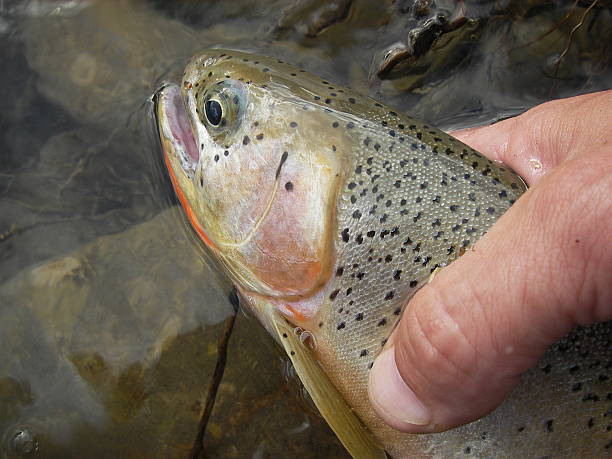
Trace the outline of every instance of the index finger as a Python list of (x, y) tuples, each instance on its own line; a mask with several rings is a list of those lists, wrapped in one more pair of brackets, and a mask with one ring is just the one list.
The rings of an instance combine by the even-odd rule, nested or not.
[(610, 90), (544, 103), (514, 118), (508, 119), (489, 126), (453, 132), (453, 136), (484, 154), (494, 161), (500, 161), (509, 166), (531, 186), (538, 182), (545, 174), (569, 157), (587, 153), (611, 141), (612, 133), (612, 90)]

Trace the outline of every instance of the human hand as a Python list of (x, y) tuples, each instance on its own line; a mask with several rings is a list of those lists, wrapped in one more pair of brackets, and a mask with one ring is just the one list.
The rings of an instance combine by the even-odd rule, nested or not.
[(402, 431), (416, 433), (440, 432), (478, 419), (496, 408), (519, 382), (522, 373), (534, 365), (547, 348), (574, 327), (612, 319), (612, 94), (612, 90), (543, 104), (519, 116), (490, 126), (453, 133), (456, 137), (494, 160), (507, 164), (526, 180), (530, 188), (469, 251), (438, 274), (411, 299), (385, 349), (376, 361), (370, 375), (369, 392), (374, 408), (390, 426)]

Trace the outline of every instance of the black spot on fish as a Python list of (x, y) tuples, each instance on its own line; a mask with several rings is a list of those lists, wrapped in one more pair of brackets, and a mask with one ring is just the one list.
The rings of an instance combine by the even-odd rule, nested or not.
[(339, 292), (339, 290), (337, 289), (335, 290), (329, 295), (329, 299), (333, 301), (337, 296)]
[(391, 300), (394, 296), (394, 291), (390, 291), (385, 295), (384, 300), (386, 301)]
[(346, 228), (342, 231), (341, 236), (343, 241), (347, 243), (349, 242), (349, 230), (350, 229)]
[(262, 140), (264, 138), (264, 134), (262, 133), (261, 133), (257, 135), (256, 138), (258, 140)]
[(345, 322), (342, 322), (337, 325), (337, 330), (340, 330), (346, 327)]
[(285, 183), (285, 188), (287, 191), (291, 191), (293, 190), (293, 186), (292, 181), (291, 183), (290, 181)]
[(387, 319), (383, 317), (377, 324), (377, 326), (382, 326), (386, 325), (387, 321)]
[(548, 432), (553, 432), (553, 426), (554, 420), (550, 419), (551, 420), (547, 420), (545, 424), (546, 430)]
[(409, 284), (410, 288), (413, 288), (417, 286), (418, 282), (415, 280), (411, 280)]
[(333, 129), (334, 128), (337, 128), (339, 125), (340, 124), (336, 121), (335, 120), (332, 124)]
[(277, 181), (278, 180), (283, 165), (287, 159), (288, 157), (288, 152), (286, 151), (282, 153), (281, 159), (279, 165), (277, 168), (275, 177)]
[(396, 270), (393, 276), (394, 280), (399, 281), (401, 276), (402, 270)]
[(243, 141), (243, 145), (248, 145), (250, 141), (250, 138), (248, 136), (244, 136)]
[(347, 128), (348, 129), (353, 129), (355, 126), (353, 122), (349, 122), (349, 124), (348, 122), (346, 126)]
[(363, 313), (359, 312), (361, 313), (359, 313), (355, 316), (355, 320), (358, 321), (362, 321), (364, 317)]
[(219, 155), (217, 154), (215, 154), (214, 159), (215, 162), (218, 162), (219, 158)]

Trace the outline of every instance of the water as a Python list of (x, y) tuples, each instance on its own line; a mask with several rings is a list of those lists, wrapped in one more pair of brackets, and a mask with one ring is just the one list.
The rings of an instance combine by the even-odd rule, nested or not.
[[(165, 177), (151, 115), (151, 94), (163, 81), (175, 79), (189, 56), (208, 46), (236, 47), (275, 56), (383, 100), (433, 124), (448, 128), (471, 126), (511, 116), (545, 100), (609, 88), (612, 82), (612, 13), (609, 5), (566, 2), (462, 2), (438, 1), (436, 10), (427, 8), (428, 2), (308, 1), (189, 1), (164, 2), (155, 0), (13, 1), (0, 1), (0, 100), (4, 101), (0, 116), (0, 451), (1, 457), (185, 457), (193, 450), (206, 390), (215, 364), (217, 343), (232, 308), (228, 299), (230, 287), (213, 269), (185, 224)], [(209, 457), (347, 457), (344, 451), (313, 408), (283, 356), (260, 327), (240, 314), (228, 350), (228, 363), (204, 442)]]

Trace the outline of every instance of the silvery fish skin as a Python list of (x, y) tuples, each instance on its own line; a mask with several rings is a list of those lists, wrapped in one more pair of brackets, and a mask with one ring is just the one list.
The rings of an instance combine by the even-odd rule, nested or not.
[(486, 456), (602, 455), (610, 446), (609, 323), (578, 329), (550, 350), (504, 405), (482, 420), (445, 433), (422, 435), (402, 434), (385, 425), (369, 404), (367, 393), (368, 372), (411, 296), (437, 271), (468, 250), (526, 189), (519, 176), (442, 132), (399, 113), (385, 105), (278, 60), (230, 50), (209, 50), (191, 60), (180, 84), (162, 87), (157, 97), (158, 125), (166, 163), (176, 191), (194, 229), (234, 282), (247, 305), (278, 340), (268, 314), (278, 314), (308, 333), (315, 357), (335, 387), (393, 457), (469, 455)]

